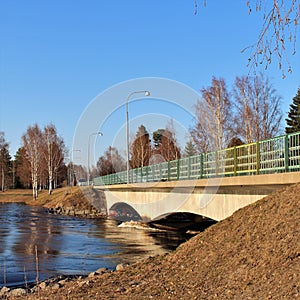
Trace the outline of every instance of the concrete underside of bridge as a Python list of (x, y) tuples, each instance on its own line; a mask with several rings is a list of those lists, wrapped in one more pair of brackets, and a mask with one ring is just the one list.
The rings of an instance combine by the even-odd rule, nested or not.
[(108, 209), (120, 207), (125, 204), (134, 209), (143, 221), (149, 221), (157, 219), (163, 216), (177, 212), (186, 212), (195, 214), (210, 218), (218, 221), (227, 218), (235, 211), (260, 199), (273, 192), (300, 181), (300, 172), (295, 172), (291, 173), (284, 173), (234, 177), (226, 177), (206, 179), (178, 181), (125, 184), (106, 186), (101, 186), (93, 187), (104, 191)]

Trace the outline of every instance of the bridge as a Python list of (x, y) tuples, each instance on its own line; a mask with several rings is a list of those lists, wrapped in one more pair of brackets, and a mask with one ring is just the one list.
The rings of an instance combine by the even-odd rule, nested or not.
[(294, 133), (274, 138), (212, 152), (197, 155), (130, 170), (128, 184), (126, 171), (95, 178), (93, 182), (95, 188), (104, 191), (109, 215), (119, 218), (149, 221), (157, 220), (171, 214), (182, 213), (187, 213), (216, 220), (221, 220), (229, 216), (235, 211), (262, 198), (276, 190), (300, 181), (300, 133)]

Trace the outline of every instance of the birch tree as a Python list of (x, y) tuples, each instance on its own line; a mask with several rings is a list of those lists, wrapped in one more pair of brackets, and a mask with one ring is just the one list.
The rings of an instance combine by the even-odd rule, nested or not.
[(197, 101), (195, 108), (195, 118), (196, 116), (194, 127), (191, 128), (190, 133), (200, 153), (201, 152), (213, 151), (225, 148), (231, 138), (233, 121), (232, 114), (232, 104), (224, 79), (220, 78), (219, 80), (213, 76), (211, 86), (201, 89), (201, 99)]
[(43, 139), (42, 132), (36, 123), (35, 125), (29, 126), (25, 134), (22, 136), (23, 146), (25, 150), (25, 155), (29, 162), (30, 166), (31, 178), (33, 197), (35, 200), (38, 196), (38, 180), (40, 168), (42, 157), (42, 141)]
[(98, 171), (100, 176), (111, 174), (118, 172), (123, 171), (126, 169), (126, 163), (123, 158), (120, 154), (118, 150), (114, 147), (109, 146), (107, 150), (105, 151), (104, 155), (99, 158), (97, 164)]
[(235, 126), (237, 135), (244, 141), (248, 143), (273, 137), (281, 133), (281, 128), (282, 115), (281, 106), (281, 97), (277, 95), (275, 90), (269, 80), (262, 73), (257, 76), (253, 77), (246, 76), (236, 77), (235, 83), (233, 89), (233, 93), (235, 100), (236, 117), (235, 118)]
[(149, 160), (151, 155), (151, 145), (148, 131), (146, 130), (145, 126), (141, 125), (139, 127), (134, 140), (131, 147), (131, 155), (130, 164), (132, 168), (136, 168), (146, 166), (149, 164)]
[(64, 152), (65, 146), (62, 138), (58, 137), (56, 128), (52, 123), (44, 128), (43, 134), (44, 148), (44, 157), (46, 161), (47, 167), (48, 178), (49, 184), (48, 183), (49, 194), (51, 194), (53, 189), (53, 184), (55, 184), (55, 176), (62, 167), (64, 158)]
[[(283, 79), (285, 76), (285, 70), (287, 69), (289, 73), (292, 73), (292, 67), (290, 64), (289, 59), (290, 55), (296, 55), (297, 32), (300, 15), (300, 0), (275, 0), (271, 1), (265, 0), (245, 0), (245, 3), (248, 9), (248, 14), (255, 12), (262, 15), (262, 25), (255, 43), (244, 48), (241, 52), (248, 52), (248, 66), (254, 70), (261, 64), (266, 70), (273, 60), (277, 60), (278, 66), (282, 73)], [(203, 0), (201, 1), (194, 0), (195, 10), (195, 14), (197, 14), (198, 8), (198, 2), (203, 2), (205, 7), (207, 1), (208, 2), (212, 1)], [(287, 54), (288, 44), (291, 44), (291, 52)]]

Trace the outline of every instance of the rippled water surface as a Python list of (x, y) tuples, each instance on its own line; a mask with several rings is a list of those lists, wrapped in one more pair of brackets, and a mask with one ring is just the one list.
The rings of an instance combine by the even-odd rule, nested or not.
[(63, 274), (67, 275), (86, 274), (102, 267), (114, 269), (117, 264), (123, 262), (131, 263), (141, 258), (170, 251), (187, 238), (172, 232), (155, 232), (148, 230), (118, 227), (115, 221), (103, 219), (84, 219), (48, 214), (45, 209), (14, 203), (0, 204), (0, 286), (10, 286), (35, 281), (38, 267), (39, 281), (52, 276)]

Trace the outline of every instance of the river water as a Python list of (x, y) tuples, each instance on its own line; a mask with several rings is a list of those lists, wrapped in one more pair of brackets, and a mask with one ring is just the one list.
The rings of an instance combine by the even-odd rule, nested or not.
[(130, 227), (119, 227), (115, 221), (104, 219), (84, 219), (66, 216), (48, 214), (45, 209), (16, 203), (0, 203), (0, 286), (16, 286), (36, 281), (37, 273), (39, 281), (57, 275), (72, 275), (87, 274), (101, 267), (112, 269), (119, 263), (132, 263), (140, 259), (153, 255), (165, 253), (176, 248), (181, 243), (190, 237), (176, 232), (156, 231), (149, 229), (138, 229)]

